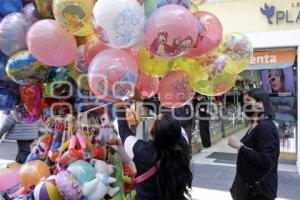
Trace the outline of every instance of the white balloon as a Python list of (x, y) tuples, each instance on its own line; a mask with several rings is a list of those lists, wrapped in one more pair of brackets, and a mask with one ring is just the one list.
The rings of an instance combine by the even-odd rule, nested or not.
[(108, 46), (120, 49), (129, 47), (133, 45), (140, 40), (140, 38), (143, 34), (145, 22), (145, 17), (143, 9), (136, 0), (98, 0), (93, 9), (93, 16), (94, 30), (97, 37)]

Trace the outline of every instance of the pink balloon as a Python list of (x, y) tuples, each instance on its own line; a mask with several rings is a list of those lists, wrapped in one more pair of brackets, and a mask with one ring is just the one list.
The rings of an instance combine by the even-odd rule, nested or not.
[(15, 165), (5, 169), (1, 171), (0, 176), (0, 192), (6, 192), (4, 191), (11, 189), (13, 192), (13, 188), (17, 189), (19, 185), (20, 186), (19, 176), (18, 176), (21, 166), (22, 165), (16, 164)]
[(190, 11), (185, 8), (181, 6), (175, 5), (166, 5), (156, 10), (148, 19), (146, 23), (145, 29), (144, 38), (145, 45), (150, 52), (154, 55), (165, 58), (174, 58), (179, 56), (183, 54), (192, 47), (196, 39), (197, 35), (197, 21)]
[(214, 49), (218, 47), (222, 39), (223, 31), (222, 25), (218, 18), (214, 15), (212, 13), (201, 11), (194, 13), (194, 15), (197, 19), (198, 21), (198, 35), (195, 43), (194, 43), (193, 47), (187, 54), (187, 56), (192, 58), (201, 56), (202, 55), (212, 52)]
[(27, 45), (29, 50), (38, 60), (44, 64), (51, 66), (65, 66), (73, 62), (76, 56), (76, 49), (77, 51), (76, 41), (74, 37), (60, 26), (55, 20), (47, 19), (36, 22), (31, 27), (28, 32), (27, 37)]
[(107, 97), (111, 98), (115, 98), (119, 99), (126, 98), (132, 95), (136, 84), (138, 79), (138, 68), (136, 63), (134, 59), (126, 52), (121, 50), (115, 49), (109, 49), (101, 52), (94, 58), (89, 67), (88, 75), (88, 79), (90, 87), (93, 93), (99, 98)]
[(153, 77), (148, 76), (140, 72), (138, 81), (137, 86), (137, 88), (140, 93), (143, 97), (149, 98), (155, 95), (157, 92), (159, 84), (159, 78)]
[(26, 5), (23, 10), (23, 14), (24, 14), (28, 22), (30, 22), (32, 24), (38, 21), (38, 19), (36, 9), (33, 4), (34, 3), (30, 3)]
[(77, 54), (76, 58), (75, 63), (76, 68), (81, 72), (87, 72), (88, 70), (89, 65), (94, 57), (100, 52), (109, 48), (109, 47), (100, 42), (88, 42), (83, 45), (79, 46), (77, 50)]
[(16, 52), (20, 50), (24, 50), (27, 48), (26, 45), (26, 35), (28, 30), (30, 26), (29, 22), (26, 20), (25, 16), (21, 13), (12, 13), (3, 18), (3, 19), (0, 24), (0, 48), (2, 52), (8, 56), (9, 56)]
[(183, 71), (180, 70), (176, 71), (172, 71), (167, 74), (160, 82), (158, 90), (158, 94), (160, 99), (161, 104), (165, 107), (170, 108), (175, 108), (180, 107), (184, 105), (190, 101), (193, 97), (194, 96), (194, 92), (192, 88), (190, 87), (189, 83), (188, 74)]

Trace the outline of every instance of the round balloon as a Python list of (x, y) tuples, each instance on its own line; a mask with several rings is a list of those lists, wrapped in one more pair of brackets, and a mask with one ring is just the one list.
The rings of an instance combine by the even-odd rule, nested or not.
[(42, 64), (38, 61), (36, 59), (29, 51), (21, 51), (11, 56), (8, 61), (6, 67), (6, 72), (10, 79), (19, 84), (23, 85), (40, 84), (44, 82), (48, 77), (50, 73), (50, 68), (47, 66)]
[(18, 175), (19, 171), (20, 171), (21, 165), (16, 163), (10, 163), (12, 164), (8, 164), (7, 167), (0, 170), (0, 192), (3, 192), (11, 190), (13, 191), (13, 188), (17, 188), (20, 187), (20, 183)]
[(113, 49), (108, 49), (110, 50), (105, 50), (100, 53), (94, 58), (89, 67), (88, 78), (89, 84), (92, 91), (98, 98), (105, 96), (107, 97), (120, 99), (124, 98), (128, 98), (129, 96), (133, 95), (134, 89), (138, 79), (138, 70), (137, 65), (133, 57), (126, 52), (121, 50)]
[(222, 25), (218, 18), (214, 15), (211, 13), (203, 11), (201, 11), (194, 13), (194, 15), (198, 20), (198, 24), (197, 28), (198, 34), (195, 42), (192, 49), (187, 53), (188, 58), (189, 57), (198, 57), (213, 51), (216, 47), (217, 48), (220, 43), (222, 39), (223, 31)]
[(145, 26), (144, 39), (145, 45), (148, 50), (154, 55), (165, 58), (174, 58), (182, 55), (192, 47), (196, 40), (197, 32), (197, 21), (190, 11), (185, 8), (181, 6), (175, 5), (167, 5), (160, 8), (153, 13), (148, 19)]
[(108, 46), (115, 48), (125, 48), (129, 47), (138, 42), (143, 33), (145, 18), (144, 13), (142, 8), (136, 0), (116, 0), (112, 1), (102, 0), (98, 0), (95, 5), (93, 11), (93, 17), (94, 31), (97, 37)]
[(237, 69), (235, 70), (239, 73), (243, 71), (250, 63), (253, 55), (253, 49), (252, 44), (249, 38), (243, 34), (241, 33), (228, 33), (224, 38), (222, 42), (218, 51), (227, 55), (232, 59)]
[(33, 2), (33, 0), (22, 0), (24, 6), (26, 6), (28, 4)]
[(37, 13), (36, 9), (33, 4), (34, 3), (29, 3), (31, 4), (27, 4), (25, 7), (24, 6), (23, 13), (25, 16), (27, 20), (30, 24), (32, 24), (38, 21)]
[(138, 81), (137, 86), (137, 88), (142, 96), (148, 98), (149, 98), (155, 95), (158, 89), (159, 83), (159, 78), (151, 77), (146, 75), (140, 72)]
[(0, 0), (0, 16), (4, 16), (14, 12), (19, 12), (21, 11), (23, 7), (22, 0)]
[(146, 16), (150, 16), (156, 9), (166, 5), (168, 5), (172, 4), (182, 6), (188, 9), (190, 9), (191, 5), (191, 0), (150, 0), (146, 0), (144, 3), (144, 8)]
[(55, 183), (55, 181), (51, 180), (46, 180), (39, 182), (34, 189), (34, 199), (37, 200), (46, 200), (44, 199), (51, 200), (62, 200), (64, 199), (61, 195)]
[(93, 167), (87, 162), (82, 160), (78, 160), (72, 163), (68, 166), (67, 170), (73, 175), (82, 187), (85, 182), (88, 182), (95, 178), (95, 171)]
[(169, 71), (171, 68), (171, 62), (168, 60), (158, 57), (151, 55), (151, 53), (147, 50), (143, 48), (142, 47), (139, 51), (138, 55), (139, 59), (139, 69), (145, 74), (149, 76), (156, 77), (162, 77), (166, 75)]
[(93, 33), (92, 18), (92, 11), (93, 5), (91, 1), (77, 0), (55, 0), (53, 4), (53, 12), (56, 20), (69, 32), (77, 36), (87, 36)]
[(13, 13), (8, 15), (1, 21), (0, 26), (0, 48), (2, 52), (9, 56), (16, 52), (20, 50), (24, 50), (27, 48), (26, 45), (26, 35), (29, 28), (30, 24), (26, 19), (26, 17), (21, 13)]
[(21, 101), (24, 105), (29, 114), (34, 118), (39, 118), (41, 114), (42, 110), (41, 111), (42, 101), (42, 97), (43, 99), (42, 93), (42, 89), (40, 85), (31, 85), (27, 86), (21, 86), (20, 89), (20, 93)]
[(180, 57), (175, 59), (172, 66), (172, 70), (182, 70), (189, 74), (189, 75), (193, 75), (195, 68), (199, 67), (198, 66), (198, 63), (196, 59), (184, 57)]
[(193, 69), (193, 74), (190, 74), (190, 84), (194, 90), (201, 94), (208, 96), (218, 96), (223, 94), (230, 90), (234, 85), (237, 78), (236, 68), (232, 61), (227, 55), (221, 54), (213, 54), (197, 59), (198, 66)]
[(50, 66), (65, 66), (73, 62), (76, 56), (76, 51), (77, 47), (75, 38), (69, 33), (65, 30), (54, 20), (41, 20), (32, 25), (28, 32), (27, 37), (27, 45), (30, 52), (41, 62)]
[(22, 166), (20, 171), (19, 174), (20, 179), (23, 186), (28, 190), (33, 190), (34, 188), (42, 178), (44, 178), (48, 176), (50, 176), (50, 170), (47, 164), (44, 162), (37, 160), (26, 163)]
[(9, 80), (8, 75), (7, 77), (6, 69), (5, 71), (7, 61), (9, 57), (5, 55), (1, 50), (0, 53), (0, 80), (4, 80), (5, 81)]
[(71, 172), (65, 170), (60, 172), (59, 172), (56, 177), (56, 184), (58, 189), (63, 196), (65, 200), (80, 200), (83, 195), (79, 184), (75, 177), (71, 174)]
[(54, 18), (52, 10), (52, 4), (53, 0), (33, 0), (35, 6), (40, 17), (44, 19), (50, 19)]
[(175, 108), (180, 107), (184, 105), (190, 101), (193, 97), (194, 96), (194, 92), (192, 88), (190, 87), (188, 74), (183, 71), (180, 70), (176, 71), (172, 71), (165, 76), (165, 77), (161, 79), (158, 90), (158, 93), (162, 106), (169, 108)]
[(87, 72), (88, 70), (89, 65), (93, 58), (100, 52), (106, 49), (108, 49), (109, 48), (100, 42), (88, 42), (83, 45), (77, 48), (77, 56), (75, 61), (75, 65), (77, 69), (81, 72)]

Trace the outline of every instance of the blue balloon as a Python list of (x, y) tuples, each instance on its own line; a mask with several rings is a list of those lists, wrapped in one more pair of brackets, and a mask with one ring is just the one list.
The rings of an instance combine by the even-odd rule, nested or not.
[(7, 61), (9, 57), (5, 55), (1, 50), (0, 53), (0, 80), (8, 81), (9, 79), (7, 75), (6, 70), (5, 71)]
[(0, 15), (3, 16), (4, 16), (11, 13), (16, 12), (21, 12), (21, 11), (23, 7), (23, 5), (22, 0), (0, 0)]
[(177, 5), (178, 5), (182, 6), (188, 9), (190, 9), (191, 5), (191, 0), (145, 0), (144, 3), (144, 8), (146, 16), (148, 17), (157, 9), (163, 6), (172, 4)]

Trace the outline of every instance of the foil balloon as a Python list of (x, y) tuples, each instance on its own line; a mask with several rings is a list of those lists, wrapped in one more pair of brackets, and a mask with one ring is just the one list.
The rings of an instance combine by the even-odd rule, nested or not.
[(77, 68), (73, 66), (69, 66), (68, 69), (68, 73), (67, 73), (69, 77), (73, 79), (77, 84), (77, 86), (78, 86), (83, 89), (88, 90), (90, 89), (88, 82), (88, 77), (87, 73), (83, 73), (77, 70)]
[(56, 185), (55, 180), (43, 180), (38, 183), (34, 189), (34, 199), (37, 200), (62, 200), (64, 199), (61, 195)]
[(57, 187), (59, 191), (63, 196), (65, 200), (80, 200), (83, 195), (79, 184), (75, 177), (75, 176), (72, 175), (72, 173), (66, 170), (65, 170), (58, 173), (55, 180), (56, 182)]
[(172, 4), (182, 6), (188, 9), (190, 9), (191, 5), (191, 0), (150, 0), (146, 0), (144, 3), (144, 8), (146, 16), (149, 17), (156, 9), (166, 5), (168, 5)]
[(0, 26), (0, 48), (2, 52), (9, 56), (18, 51), (26, 49), (26, 35), (29, 28), (30, 24), (26, 19), (26, 17), (21, 13), (13, 13), (8, 15), (1, 21)]
[(199, 93), (208, 96), (218, 96), (223, 94), (230, 90), (234, 85), (237, 78), (237, 74), (235, 66), (232, 61), (229, 57), (223, 54), (213, 54), (197, 59), (198, 66), (193, 69), (194, 74), (190, 74), (190, 84), (193, 89)]
[(0, 0), (0, 16), (4, 16), (14, 12), (19, 12), (21, 11), (23, 7), (22, 0)]
[(7, 77), (6, 69), (5, 71), (7, 61), (9, 57), (5, 55), (1, 50), (0, 53), (0, 80), (4, 80), (5, 81), (9, 80), (8, 75)]
[(93, 5), (91, 1), (81, 0), (55, 0), (53, 4), (53, 12), (56, 20), (69, 32), (77, 36), (87, 36), (93, 33), (92, 18), (92, 11)]
[(188, 57), (192, 57), (192, 58), (201, 56), (202, 55), (207, 54), (211, 52), (218, 47), (222, 39), (223, 31), (222, 25), (218, 18), (214, 15), (212, 13), (201, 11), (194, 13), (194, 15), (197, 19), (198, 23), (197, 29), (198, 33), (196, 40), (192, 48), (187, 54)]
[(47, 66), (42, 64), (28, 51), (20, 51), (10, 57), (7, 63), (6, 70), (7, 74), (11, 80), (12, 80), (17, 83), (22, 85), (39, 84), (43, 83), (48, 77), (50, 73), (50, 68)]
[(192, 99), (194, 95), (194, 91), (193, 90), (189, 85), (189, 79), (188, 74), (183, 71), (179, 70), (177, 71), (172, 71), (165, 76), (165, 77), (161, 79), (158, 90), (158, 93), (162, 106), (169, 108), (175, 108), (180, 107), (186, 104)]
[(115, 49), (111, 49), (103, 51), (96, 56), (91, 63), (89, 69), (88, 75), (88, 79), (91, 90), (98, 98), (105, 97), (121, 99), (123, 98), (127, 98), (133, 95), (134, 89), (138, 79), (138, 70), (137, 65), (134, 59), (129, 54), (124, 51)]
[(138, 53), (139, 63), (139, 67), (140, 71), (149, 76), (156, 77), (162, 77), (166, 75), (169, 71), (171, 68), (171, 62), (168, 60), (158, 57), (151, 55), (151, 53), (147, 50), (143, 48), (141, 48)]
[(20, 93), (21, 101), (30, 115), (33, 119), (39, 119), (42, 112), (41, 108), (42, 104), (42, 97), (43, 99), (42, 93), (42, 89), (40, 85), (31, 85), (27, 86), (21, 86), (20, 89)]
[(42, 161), (37, 160), (26, 163), (22, 166), (19, 173), (19, 177), (22, 184), (25, 188), (26, 189), (30, 191), (31, 190), (38, 184), (41, 179), (46, 177), (50, 176), (50, 170), (46, 163)]
[(175, 58), (180, 56), (187, 52), (194, 44), (196, 40), (197, 34), (197, 22), (193, 15), (185, 8), (181, 6), (175, 5), (167, 5), (160, 8), (153, 13), (148, 19), (145, 26), (144, 39), (145, 45), (148, 50), (154, 55), (164, 58)]
[(224, 38), (219, 48), (218, 47), (218, 51), (227, 55), (232, 59), (236, 67), (236, 71), (239, 73), (243, 71), (250, 63), (253, 55), (253, 49), (252, 44), (249, 38), (243, 34), (241, 33), (228, 33)]
[(87, 72), (88, 70), (89, 65), (93, 58), (100, 52), (106, 49), (108, 49), (109, 48), (102, 43), (100, 42), (95, 42), (91, 41), (93, 42), (87, 42), (79, 47), (78, 46), (77, 52), (77, 56), (75, 61), (75, 65), (77, 69), (81, 72)]
[(41, 62), (50, 66), (65, 66), (72, 63), (76, 56), (76, 51), (77, 47), (75, 38), (69, 33), (65, 30), (54, 20), (41, 20), (32, 25), (28, 32), (27, 37), (27, 45), (30, 52)]
[(94, 31), (97, 37), (104, 43), (108, 46), (121, 49), (129, 47), (138, 42), (143, 33), (144, 26), (145, 22), (145, 18), (144, 13), (142, 8), (137, 1), (133, 0), (116, 0), (112, 1), (102, 0), (98, 0), (95, 5), (93, 11), (93, 17)]
[(69, 165), (67, 169), (76, 179), (79, 182), (80, 186), (84, 186), (82, 185), (86, 182), (88, 182), (95, 178), (95, 173), (96, 173), (94, 169), (88, 162), (81, 160), (77, 160)]
[(0, 110), (4, 111), (8, 111), (13, 110), (18, 103), (19, 97), (18, 99), (19, 93), (19, 89), (18, 85), (8, 80), (0, 80)]
[(29, 3), (31, 4), (27, 4), (25, 7), (24, 6), (23, 13), (25, 16), (27, 20), (30, 24), (32, 24), (38, 21), (37, 13), (36, 9), (33, 4), (34, 3)]
[(148, 76), (142, 73), (139, 73), (139, 77), (137, 85), (137, 88), (139, 92), (142, 96), (146, 98), (150, 98), (155, 95), (158, 89), (159, 83), (159, 78), (153, 77)]
[(54, 18), (52, 8), (52, 4), (53, 0), (33, 0), (33, 2), (37, 10), (39, 17), (45, 19), (52, 19)]

